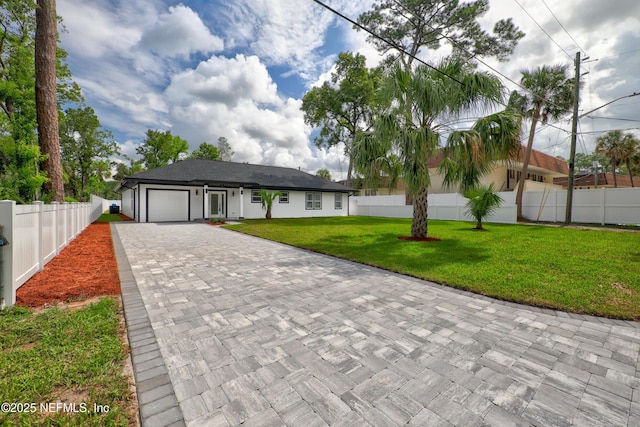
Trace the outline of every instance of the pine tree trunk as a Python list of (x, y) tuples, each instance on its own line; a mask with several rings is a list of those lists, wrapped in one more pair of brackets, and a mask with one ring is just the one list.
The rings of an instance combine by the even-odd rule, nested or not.
[(36, 12), (35, 65), (36, 72), (35, 83), (37, 121), (38, 127), (38, 138), (42, 153), (48, 156), (42, 165), (49, 179), (45, 187), (52, 195), (53, 201), (64, 202), (64, 193), (58, 127), (58, 115), (56, 81), (57, 22), (56, 15), (56, 0), (38, 0)]
[(411, 237), (416, 238), (426, 238), (428, 231), (428, 188), (423, 188), (415, 195), (413, 203), (413, 216), (411, 230)]

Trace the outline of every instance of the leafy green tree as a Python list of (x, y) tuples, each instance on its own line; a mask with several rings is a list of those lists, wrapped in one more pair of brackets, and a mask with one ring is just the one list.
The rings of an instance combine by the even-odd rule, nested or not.
[(235, 154), (227, 140), (226, 137), (219, 137), (218, 140), (217, 151), (218, 149), (219, 156), (218, 160), (225, 161), (231, 161), (234, 154)]
[(87, 106), (83, 108), (68, 108), (60, 117), (60, 140), (63, 166), (66, 173), (66, 195), (82, 201), (88, 200), (91, 193), (102, 191), (104, 180), (111, 177), (111, 168), (115, 163), (110, 159), (119, 153), (118, 147), (110, 131), (103, 129), (93, 109)]
[[(489, 0), (478, 0), (462, 3), (457, 0), (385, 0), (375, 2), (372, 10), (364, 13), (358, 18), (358, 22), (373, 32), (409, 53), (411, 56), (400, 56), (404, 68), (411, 67), (414, 57), (420, 54), (424, 49), (437, 50), (445, 44), (452, 45), (454, 56), (493, 56), (501, 60), (506, 60), (508, 55), (512, 53), (518, 42), (525, 35), (513, 23), (511, 19), (501, 20), (496, 23), (491, 34), (481, 28), (479, 20), (489, 9)], [(373, 44), (380, 53), (387, 56), (387, 63), (392, 63), (400, 55), (390, 45), (370, 35), (367, 40)]]
[(38, 198), (42, 184), (46, 181), (46, 176), (40, 172), (39, 165), (44, 159), (37, 144), (34, 75), (34, 62), (35, 2), (17, 1), (0, 3), (0, 106), (4, 114), (0, 118), (0, 191), (3, 199), (11, 199), (21, 203), (27, 203)]
[(593, 166), (594, 162), (598, 162), (599, 170), (601, 172), (606, 172), (610, 171), (610, 166), (606, 158), (601, 154), (595, 152), (590, 154), (582, 153), (576, 153), (575, 158), (575, 166), (577, 170), (582, 171), (589, 171), (596, 172)]
[(521, 174), (516, 195), (517, 217), (522, 219), (522, 198), (530, 160), (532, 148), (538, 122), (546, 123), (550, 119), (557, 119), (565, 115), (572, 109), (574, 97), (574, 79), (568, 76), (568, 67), (563, 65), (548, 66), (544, 65), (535, 69), (521, 71), (522, 75), (521, 84), (527, 92), (523, 94), (516, 91), (512, 92), (509, 102), (510, 106), (531, 120), (531, 123), (528, 140), (524, 156)]
[(331, 175), (328, 169), (323, 169), (319, 169), (316, 173), (316, 176), (320, 177), (328, 181), (331, 181)]
[(0, 200), (14, 200), (21, 204), (26, 204), (38, 198), (38, 194), (43, 184), (47, 179), (45, 175), (39, 172), (39, 165), (42, 161), (42, 157), (38, 144), (28, 143), (22, 140), (16, 140), (9, 136), (0, 136), (0, 158), (1, 162), (0, 185)]
[(220, 154), (219, 156), (218, 148), (214, 145), (204, 142), (199, 145), (198, 149), (192, 151), (188, 158), (193, 158), (211, 160), (219, 160)]
[(123, 156), (129, 163), (128, 165), (124, 162), (116, 162), (116, 171), (113, 176), (114, 180), (118, 182), (123, 181), (124, 177), (131, 176), (144, 171), (143, 159), (135, 160), (125, 155)]
[(484, 219), (496, 211), (504, 201), (495, 191), (494, 185), (492, 183), (487, 187), (482, 186), (466, 190), (463, 194), (465, 198), (469, 199), (466, 205), (467, 209), (466, 214), (476, 219), (477, 223), (475, 229), (480, 230), (484, 230), (482, 223), (483, 219)]
[(638, 141), (629, 133), (624, 134), (620, 130), (610, 131), (606, 134), (596, 139), (596, 152), (603, 155), (611, 163), (614, 181), (614, 187), (617, 187), (617, 170), (620, 165), (625, 164), (631, 179), (632, 187), (633, 185), (633, 173), (631, 167), (631, 163), (634, 156), (638, 150)]
[(345, 153), (349, 159), (346, 184), (350, 186), (353, 168), (352, 149), (354, 143), (359, 134), (370, 129), (375, 112), (381, 104), (376, 97), (376, 92), (380, 84), (382, 75), (380, 69), (367, 69), (366, 64), (366, 58), (362, 55), (349, 52), (339, 53), (339, 58), (335, 64), (336, 69), (331, 76), (331, 83), (325, 82), (321, 87), (315, 87), (305, 94), (302, 107), (306, 124), (320, 128), (320, 134), (313, 140), (318, 147), (333, 147), (343, 142)]
[[(0, 107), (2, 111), (0, 115), (0, 184), (5, 198), (10, 198), (21, 203), (28, 203), (41, 197), (42, 184), (48, 180), (41, 169), (41, 165), (47, 157), (42, 155), (38, 143), (35, 95), (35, 56), (36, 2), (30, 0), (0, 1)], [(64, 62), (66, 51), (57, 48), (57, 65), (58, 109), (63, 103), (80, 101), (81, 97), (79, 86), (71, 81), (71, 74)]]
[[(430, 184), (429, 163), (440, 151), (439, 141), (449, 130), (445, 122), (466, 112), (486, 110), (497, 105), (502, 96), (503, 86), (496, 77), (477, 71), (460, 59), (449, 59), (441, 62), (437, 68), (457, 80), (452, 79), (427, 67), (419, 66), (409, 72), (397, 66), (390, 76), (384, 89), (387, 98), (394, 100), (390, 108), (376, 120), (373, 131), (357, 142), (354, 152), (357, 168), (372, 188), (379, 185), (381, 165), (386, 164), (385, 170), (401, 176), (414, 200), (411, 236), (415, 238), (426, 238), (428, 231), (427, 213), (428, 205), (428, 191)], [(449, 145), (449, 152), (453, 157), (446, 162), (446, 175), (450, 181), (459, 180), (474, 183), (485, 169), (481, 164), (498, 160), (499, 154), (510, 153), (518, 143), (519, 126), (509, 114), (501, 114), (497, 117), (480, 121), (473, 130), (465, 133), (453, 133), (458, 136)], [(469, 155), (469, 151), (476, 151), (478, 155)]]
[(265, 218), (269, 220), (272, 218), (272, 209), (273, 203), (276, 197), (282, 196), (281, 191), (269, 192), (263, 188), (259, 193), (261, 198), (261, 203), (262, 207), (266, 212)]
[(138, 154), (142, 156), (143, 161), (147, 169), (152, 169), (174, 163), (179, 160), (188, 152), (189, 146), (188, 142), (178, 136), (173, 136), (169, 130), (164, 132), (149, 129), (146, 133), (146, 137), (136, 150)]

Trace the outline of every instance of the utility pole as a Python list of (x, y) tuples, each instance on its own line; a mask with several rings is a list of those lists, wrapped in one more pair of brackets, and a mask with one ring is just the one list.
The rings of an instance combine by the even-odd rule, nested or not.
[(571, 139), (571, 143), (569, 163), (569, 173), (567, 191), (566, 211), (565, 220), (565, 224), (571, 224), (572, 212), (572, 204), (574, 180), (575, 158), (577, 134), (579, 100), (580, 72), (580, 54), (579, 50), (576, 54), (575, 65), (574, 99), (573, 114)]

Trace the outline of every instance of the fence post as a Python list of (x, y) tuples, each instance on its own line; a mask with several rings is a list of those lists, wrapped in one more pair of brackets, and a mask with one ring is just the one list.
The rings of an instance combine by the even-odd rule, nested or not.
[(601, 187), (601, 195), (600, 199), (601, 207), (601, 225), (605, 226), (606, 220), (606, 195), (605, 191), (606, 191), (605, 187)]
[(51, 203), (51, 204), (53, 208), (53, 215), (52, 213), (53, 219), (53, 241), (55, 253), (57, 255), (59, 254), (58, 245), (58, 213), (59, 203), (55, 201)]
[(36, 206), (37, 212), (37, 224), (36, 228), (37, 236), (37, 244), (36, 253), (38, 257), (38, 271), (42, 270), (44, 266), (43, 265), (43, 211), (44, 203), (41, 201), (34, 201), (32, 205)]
[(15, 304), (15, 283), (13, 271), (13, 261), (14, 241), (13, 226), (15, 219), (15, 201), (4, 200), (0, 202), (0, 224), (2, 227), (3, 236), (9, 241), (9, 245), (4, 246), (0, 246), (0, 309), (7, 305), (11, 305)]

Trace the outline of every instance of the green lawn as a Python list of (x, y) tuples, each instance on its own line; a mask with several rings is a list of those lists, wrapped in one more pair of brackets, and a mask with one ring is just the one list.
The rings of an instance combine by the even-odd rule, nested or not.
[(409, 235), (411, 219), (402, 219), (367, 217), (335, 217), (327, 218), (254, 220), (226, 228), (411, 275), (506, 300), (579, 313), (585, 313), (627, 319), (640, 319), (640, 233), (524, 225), (486, 224), (487, 232), (471, 230), (476, 225), (470, 222), (429, 221), (429, 236), (441, 238), (441, 242), (414, 242), (401, 240), (397, 237)]
[(123, 221), (123, 220), (118, 214), (114, 214), (104, 213), (95, 221), (99, 223), (103, 223), (114, 222)]
[(78, 310), (63, 310), (54, 308), (35, 315), (32, 310), (16, 307), (0, 311), (0, 328), (2, 336), (0, 343), (0, 390), (3, 406), (0, 416), (0, 425), (77, 425), (126, 426), (133, 420), (126, 409), (131, 407), (128, 381), (122, 374), (126, 351), (118, 333), (121, 327), (118, 305), (112, 298), (106, 298)]

